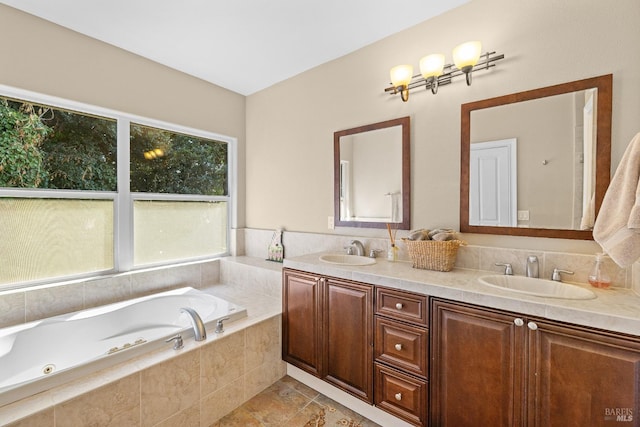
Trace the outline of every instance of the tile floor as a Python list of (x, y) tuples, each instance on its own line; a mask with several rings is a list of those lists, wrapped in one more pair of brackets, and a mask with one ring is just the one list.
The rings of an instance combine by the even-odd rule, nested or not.
[(319, 427), (323, 426), (370, 427), (380, 427), (379, 425), (363, 417), (292, 378), (286, 376), (238, 408), (215, 423), (210, 427)]

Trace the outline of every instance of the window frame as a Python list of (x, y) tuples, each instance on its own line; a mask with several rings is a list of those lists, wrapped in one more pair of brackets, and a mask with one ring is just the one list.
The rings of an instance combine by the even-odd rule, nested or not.
[[(231, 229), (236, 228), (237, 220), (237, 138), (159, 120), (148, 118), (62, 98), (38, 93), (5, 85), (0, 85), (0, 96), (106, 118), (116, 120), (117, 132), (117, 188), (116, 192), (106, 191), (17, 188), (0, 187), (0, 198), (8, 197), (23, 198), (51, 198), (113, 200), (113, 250), (114, 256), (112, 269), (1, 285), (0, 290), (29, 287), (45, 283), (52, 283), (99, 276), (149, 268), (157, 266), (177, 264), (229, 255), (231, 248)], [(176, 194), (144, 193), (131, 192), (129, 184), (130, 170), (130, 129), (131, 123), (222, 142), (227, 144), (227, 164), (228, 194), (223, 196)], [(227, 224), (226, 231), (227, 251), (222, 253), (135, 266), (133, 262), (134, 252), (133, 207), (135, 200), (182, 201), (222, 201), (227, 203)]]

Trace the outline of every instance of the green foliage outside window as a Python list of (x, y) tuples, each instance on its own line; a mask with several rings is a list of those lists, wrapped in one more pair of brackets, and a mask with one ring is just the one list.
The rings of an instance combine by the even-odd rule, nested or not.
[(130, 187), (132, 192), (210, 195), (228, 195), (227, 172), (227, 144), (222, 142), (200, 138), (139, 125), (132, 123), (130, 151), (131, 163)]
[(0, 187), (111, 191), (116, 191), (116, 163), (117, 129), (115, 120), (96, 117), (4, 99), (0, 99)]

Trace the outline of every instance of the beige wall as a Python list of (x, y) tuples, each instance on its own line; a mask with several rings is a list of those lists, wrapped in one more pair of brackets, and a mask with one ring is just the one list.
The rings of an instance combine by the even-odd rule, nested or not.
[[(635, 54), (640, 36), (640, 3), (636, 0), (620, 0), (610, 3), (593, 0), (540, 1), (474, 0), (466, 5), (353, 53), (299, 75), (247, 98), (247, 226), (258, 228), (285, 227), (290, 230), (327, 233), (327, 217), (333, 214), (332, 163), (332, 133), (337, 130), (408, 115), (412, 118), (412, 222), (414, 227), (458, 226), (459, 195), (460, 107), (462, 103), (613, 72), (614, 77), (613, 108), (613, 164), (617, 165), (627, 144), (639, 129), (640, 101), (639, 56)], [(506, 58), (492, 72), (477, 73), (470, 88), (461, 82), (441, 87), (436, 97), (424, 91), (413, 92), (407, 104), (382, 92), (388, 84), (388, 71), (393, 65), (410, 62), (417, 68), (418, 60), (425, 54), (442, 50), (451, 62), (450, 50), (456, 45), (471, 39), (481, 39), (485, 47), (505, 54)], [(543, 248), (591, 253), (598, 249), (594, 242), (473, 235), (464, 238), (471, 243), (511, 247)], [(339, 232), (361, 233), (357, 230), (335, 230)]]
[[(244, 181), (245, 97), (104, 43), (40, 19), (4, 5), (0, 5), (0, 26), (2, 33), (0, 40), (0, 84), (6, 85), (154, 119), (213, 132), (238, 138), (238, 161), (240, 168), (238, 187), (240, 201), (244, 200)], [(238, 226), (244, 226), (244, 203), (238, 203)]]

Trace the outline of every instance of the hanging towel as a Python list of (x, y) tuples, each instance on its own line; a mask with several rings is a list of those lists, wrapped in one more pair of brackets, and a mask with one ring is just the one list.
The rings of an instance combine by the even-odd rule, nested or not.
[(627, 148), (607, 190), (594, 225), (593, 234), (595, 240), (612, 259), (621, 267), (627, 267), (640, 258), (640, 132), (632, 140)]

